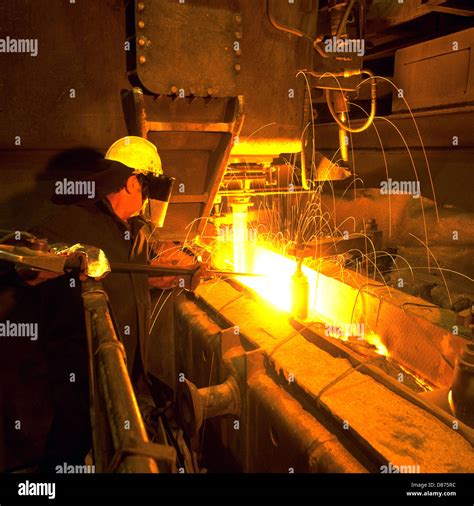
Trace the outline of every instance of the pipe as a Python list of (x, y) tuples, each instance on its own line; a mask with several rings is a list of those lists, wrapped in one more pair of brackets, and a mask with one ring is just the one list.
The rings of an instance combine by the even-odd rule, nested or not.
[(449, 400), (451, 408), (457, 418), (474, 429), (474, 343), (469, 343), (460, 353), (456, 360), (453, 378), (452, 388), (450, 393)]
[[(348, 152), (348, 145), (346, 142), (347, 135), (347, 131), (346, 128), (343, 128), (339, 127), (339, 137), (340, 155), (343, 161), (347, 163), (349, 159)], [(345, 112), (341, 112), (340, 114), (340, 118), (341, 122), (345, 124), (346, 113)]]
[(294, 28), (284, 25), (278, 22), (272, 15), (270, 11), (270, 0), (266, 0), (266, 9), (267, 17), (270, 22), (275, 29), (285, 32), (298, 37), (307, 39), (311, 41), (313, 45), (313, 47), (318, 53), (321, 57), (326, 58), (330, 58), (330, 56), (320, 47), (316, 41), (303, 32)]
[[(301, 156), (301, 183), (304, 190), (307, 191), (311, 189), (310, 185), (308, 184), (307, 171), (306, 169), (307, 167), (305, 149), (305, 145), (302, 145)], [(304, 131), (302, 140), (303, 142), (304, 135)]]
[[(348, 104), (343, 91), (335, 92), (334, 99), (334, 108), (340, 119), (343, 124), (347, 125), (347, 114), (349, 109)], [(348, 163), (348, 150), (347, 133), (347, 129), (339, 127), (339, 139), (340, 153), (342, 160), (346, 163)]]
[(174, 276), (185, 275), (192, 276), (199, 269), (200, 265), (198, 264), (190, 268), (166, 267), (155, 265), (136, 264), (123, 262), (112, 262), (111, 264), (112, 273), (143, 273), (148, 274), (152, 277)]
[(336, 38), (338, 38), (341, 36), (347, 22), (347, 20), (356, 0), (350, 0), (350, 1), (339, 23), (336, 34)]
[[(361, 127), (355, 128), (350, 127), (339, 119), (333, 105), (331, 97), (331, 91), (333, 90), (327, 89), (325, 91), (327, 104), (330, 112), (334, 120), (339, 127), (351, 133), (359, 133), (365, 131), (372, 125), (376, 112), (376, 82), (374, 74), (370, 70), (362, 69), (357, 73), (369, 75), (371, 80), (371, 107), (369, 116), (366, 122)], [(354, 73), (345, 71), (341, 73), (331, 74), (335, 76), (342, 74), (343, 77), (349, 77), (348, 74), (355, 75)]]
[(312, 40), (309, 36), (299, 30), (282, 24), (275, 20), (270, 11), (270, 0), (266, 0), (266, 8), (267, 16), (270, 22), (275, 29), (285, 32), (298, 37), (305, 38)]
[(227, 380), (220, 384), (202, 388), (197, 388), (195, 384), (186, 379), (180, 386), (178, 392), (178, 411), (182, 427), (186, 435), (190, 437), (196, 434), (202, 426), (204, 421), (209, 418), (231, 414), (239, 415), (241, 407), (240, 404), (240, 389), (236, 380), (230, 375)]

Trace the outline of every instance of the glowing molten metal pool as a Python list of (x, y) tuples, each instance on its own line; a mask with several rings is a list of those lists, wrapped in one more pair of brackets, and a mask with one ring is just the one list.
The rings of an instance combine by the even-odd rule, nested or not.
[[(230, 263), (234, 263), (234, 272), (246, 272), (263, 275), (261, 277), (253, 277), (241, 276), (237, 277), (238, 281), (258, 294), (274, 306), (286, 312), (291, 312), (292, 304), (291, 280), (296, 270), (296, 261), (272, 250), (264, 245), (245, 240), (246, 231), (240, 231), (231, 245), (235, 262), (228, 261), (232, 254), (228, 248), (220, 249), (214, 257), (214, 264), (221, 268), (228, 268)], [(354, 321), (353, 309), (356, 301), (353, 295), (349, 296), (341, 292), (340, 288), (327, 276), (303, 264), (302, 271), (308, 280), (309, 286), (308, 321), (322, 321), (326, 326), (326, 335), (347, 341), (354, 336), (374, 346), (376, 352), (381, 355), (388, 356), (389, 352), (378, 335), (372, 331), (364, 331), (364, 324)], [(239, 224), (244, 225), (245, 221), (241, 220)]]

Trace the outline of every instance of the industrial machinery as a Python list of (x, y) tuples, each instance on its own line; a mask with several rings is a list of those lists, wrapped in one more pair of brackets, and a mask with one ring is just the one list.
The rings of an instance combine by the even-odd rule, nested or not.
[[(367, 0), (144, 0), (70, 3), (52, 10), (52, 29), (41, 28), (39, 4), (26, 0), (2, 7), (6, 26), (12, 27), (20, 9), (42, 33), (38, 57), (9, 62), (12, 71), (0, 77), (0, 115), (4, 116), (0, 129), (3, 178), (19, 177), (3, 196), (2, 229), (27, 229), (32, 223), (29, 209), (21, 205), (37, 189), (37, 215), (51, 211), (43, 197), (64, 168), (44, 163), (59, 151), (82, 145), (102, 149), (122, 135), (142, 136), (157, 145), (167, 175), (176, 178), (165, 227), (150, 236), (153, 257), (181, 267), (203, 262), (210, 273), (194, 291), (181, 289), (152, 291), (154, 350), (160, 362), (159, 379), (172, 393), (175, 416), (198, 466), (213, 472), (392, 472), (472, 472), (474, 468), (474, 323), (472, 170), (473, 140), (473, 82), (474, 8), (467, 2), (444, 0), (383, 1)], [(80, 177), (87, 168), (70, 166), (69, 177)], [(48, 70), (67, 60), (52, 82)], [(24, 92), (32, 85), (41, 94), (32, 99)], [(46, 132), (42, 127), (46, 110), (51, 128)], [(180, 470), (159, 462), (158, 471)], [(76, 51), (76, 42), (86, 32), (82, 49)], [(152, 450), (141, 457), (151, 466)], [(29, 81), (35, 72), (39, 83)]]

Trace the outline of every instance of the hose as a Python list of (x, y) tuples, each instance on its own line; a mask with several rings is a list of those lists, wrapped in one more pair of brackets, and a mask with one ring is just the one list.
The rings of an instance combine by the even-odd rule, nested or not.
[(312, 40), (308, 35), (301, 31), (291, 27), (282, 24), (275, 20), (270, 11), (270, 0), (266, 0), (266, 6), (267, 16), (270, 22), (275, 29), (300, 37), (305, 38)]
[(314, 48), (322, 58), (330, 58), (330, 56), (318, 45), (316, 41), (305, 33), (295, 28), (290, 27), (282, 24), (276, 20), (273, 16), (270, 11), (270, 0), (266, 0), (266, 11), (268, 19), (274, 28), (278, 30), (298, 37), (307, 39), (311, 41)]
[[(371, 82), (371, 107), (369, 116), (365, 124), (360, 127), (356, 128), (351, 128), (345, 123), (341, 121), (334, 109), (331, 98), (331, 90), (326, 88), (325, 94), (328, 107), (331, 114), (334, 120), (339, 127), (351, 133), (359, 133), (364, 131), (369, 128), (372, 124), (376, 113), (376, 82), (374, 74), (369, 70), (365, 69), (361, 69), (359, 74), (365, 74), (369, 75)], [(339, 74), (342, 76), (347, 77), (344, 73), (332, 74), (336, 76)]]

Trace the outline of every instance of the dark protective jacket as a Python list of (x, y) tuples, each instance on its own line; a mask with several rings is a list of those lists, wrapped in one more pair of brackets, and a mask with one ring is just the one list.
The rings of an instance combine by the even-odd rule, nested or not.
[[(148, 245), (144, 229), (148, 225), (140, 218), (133, 218), (127, 223), (121, 220), (114, 212), (107, 200), (93, 203), (85, 202), (66, 206), (31, 231), (39, 238), (46, 238), (51, 242), (78, 243), (94, 246), (103, 250), (109, 262), (124, 262), (148, 264)], [(125, 348), (129, 373), (131, 374), (137, 352), (140, 353), (142, 361), (146, 365), (146, 343), (148, 336), (150, 305), (148, 279), (147, 274), (110, 273), (102, 282), (109, 298), (119, 338), (123, 343)], [(56, 280), (47, 283), (53, 286)]]
[[(41, 310), (37, 317), (41, 319), (40, 342), (44, 363), (38, 353), (33, 353), (39, 363), (43, 363), (47, 375), (41, 374), (42, 384), (34, 387), (38, 397), (44, 399), (45, 413), (39, 418), (52, 421), (44, 437), (33, 436), (39, 448), (45, 447), (41, 465), (45, 470), (54, 471), (55, 466), (64, 462), (69, 464), (82, 463), (91, 443), (90, 431), (87, 353), (87, 344), (80, 281), (72, 276), (66, 275), (42, 283), (31, 290), (26, 290), (33, 302), (41, 301)], [(148, 245), (144, 228), (148, 226), (141, 218), (134, 218), (125, 223), (115, 213), (107, 200), (94, 202), (85, 202), (64, 206), (55, 214), (30, 231), (39, 238), (47, 238), (50, 243), (84, 244), (102, 248), (110, 262), (148, 263)], [(117, 333), (125, 348), (128, 370), (132, 380), (136, 380), (146, 362), (145, 354), (150, 312), (148, 278), (146, 274), (110, 273), (102, 282), (108, 296)], [(17, 412), (25, 413), (31, 396), (26, 394), (24, 403), (14, 402)], [(11, 464), (15, 460), (6, 454), (6, 461)], [(73, 373), (75, 381), (71, 384), (70, 377)], [(25, 381), (31, 387), (32, 383), (30, 378)]]
[[(54, 471), (56, 464), (81, 464), (91, 444), (89, 412), (87, 344), (85, 330), (80, 281), (69, 275), (46, 281), (34, 287), (23, 286), (13, 268), (7, 276), (0, 276), (0, 282), (12, 292), (17, 303), (13, 311), (0, 312), (0, 318), (13, 321), (39, 322), (39, 338), (37, 342), (10, 339), (1, 341), (0, 368), (0, 471), (41, 461), (45, 470)], [(110, 262), (148, 263), (147, 225), (141, 218), (134, 218), (125, 223), (116, 216), (107, 200), (64, 206), (55, 214), (31, 230), (38, 238), (47, 238), (50, 242), (79, 243), (95, 246), (103, 250)], [(133, 379), (133, 366), (140, 363), (136, 358), (142, 357), (145, 371), (157, 377), (164, 375), (174, 378), (174, 368), (164, 356), (162, 342), (157, 342), (155, 332), (154, 353), (149, 352), (152, 337), (148, 334), (150, 307), (147, 274), (108, 274), (102, 282), (110, 300), (118, 334), (125, 347), (128, 369)], [(171, 298), (168, 307), (153, 319), (161, 334), (173, 335)], [(16, 420), (21, 420), (21, 431), (15, 429)]]
[[(37, 322), (39, 326), (38, 341), (11, 338), (0, 340), (0, 471), (39, 463), (44, 470), (53, 471), (58, 464), (82, 464), (91, 444), (89, 405), (87, 345), (80, 281), (71, 275), (60, 276), (31, 288), (22, 284), (11, 267), (0, 278), (0, 295), (14, 299), (13, 309), (0, 312), (0, 318), (18, 322)], [(31, 230), (37, 237), (72, 245), (78, 243), (95, 246), (103, 250), (110, 262), (148, 263), (148, 247), (145, 230), (148, 226), (141, 218), (133, 218), (127, 223), (119, 219), (107, 200), (63, 206), (58, 212)], [(108, 295), (117, 332), (125, 348), (129, 373), (133, 379), (134, 365), (140, 365), (141, 356), (145, 365), (150, 311), (148, 280), (147, 274), (108, 274), (102, 282)]]

